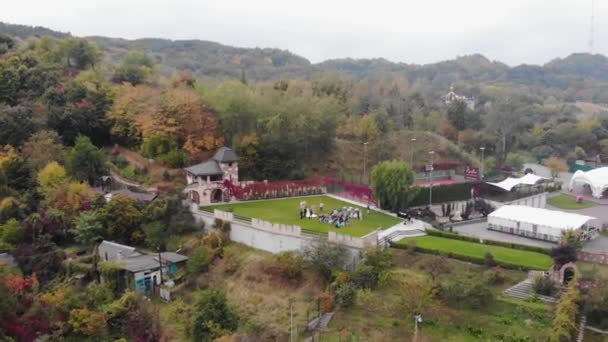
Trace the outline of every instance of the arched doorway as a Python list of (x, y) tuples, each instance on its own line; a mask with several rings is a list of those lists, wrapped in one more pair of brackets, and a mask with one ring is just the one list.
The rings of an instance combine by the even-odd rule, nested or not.
[(221, 189), (216, 189), (212, 191), (211, 196), (211, 203), (214, 203), (221, 202), (223, 197), (223, 193)]
[(192, 201), (193, 202), (197, 204), (200, 204), (200, 196), (198, 192), (196, 191), (190, 191), (188, 196)]
[(575, 274), (575, 269), (572, 267), (567, 267), (569, 268), (565, 268), (563, 272), (563, 284), (566, 285), (572, 280)]

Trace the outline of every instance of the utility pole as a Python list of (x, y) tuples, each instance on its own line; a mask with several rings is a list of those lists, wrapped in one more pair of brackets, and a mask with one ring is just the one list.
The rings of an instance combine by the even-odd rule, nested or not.
[(483, 180), (484, 178), (484, 158), (485, 146), (481, 146), (483, 147), (480, 147), (481, 153), (481, 166), (480, 179)]
[(293, 302), (290, 302), (290, 342), (294, 342), (294, 335), (293, 318)]
[(410, 166), (413, 170), (414, 166), (413, 162), (414, 160), (414, 145), (416, 141), (416, 138), (412, 138), (411, 140), (410, 155)]
[(363, 142), (364, 148), (364, 159), (363, 172), (363, 176), (365, 184), (367, 184), (367, 171), (366, 173), (367, 165), (367, 148), (368, 142)]
[(416, 314), (414, 317), (415, 325), (414, 337), (413, 341), (415, 342), (417, 341), (418, 331), (418, 324), (421, 323), (422, 323), (422, 318), (420, 314)]
[(431, 156), (431, 160), (429, 176), (429, 210), (432, 206), (432, 193), (433, 181), (434, 157), (435, 151), (430, 151), (429, 153)]
[(160, 269), (159, 267), (160, 273), (160, 285), (164, 284), (163, 283), (163, 282), (162, 261), (161, 257), (160, 246), (157, 247), (159, 263)]

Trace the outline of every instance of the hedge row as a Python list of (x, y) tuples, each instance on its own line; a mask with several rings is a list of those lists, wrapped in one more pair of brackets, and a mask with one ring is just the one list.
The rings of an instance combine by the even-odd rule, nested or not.
[[(439, 203), (456, 201), (471, 200), (471, 183), (457, 183), (457, 184), (434, 186), (433, 185), (432, 194), (433, 203)], [(429, 204), (429, 190), (425, 188), (422, 188), (410, 203), (410, 206), (421, 206)]]
[[(450, 252), (446, 252), (433, 249), (426, 248), (415, 246), (414, 249), (417, 252), (428, 254), (439, 255), (454, 259), (477, 264), (484, 265), (485, 261), (484, 257), (476, 257)], [(499, 261), (495, 259), (494, 262), (495, 265), (508, 269), (512, 269), (526, 271), (533, 269), (527, 266)], [(391, 248), (402, 249), (408, 249), (408, 246), (391, 242), (390, 243)]]
[[(550, 255), (550, 249), (542, 247), (525, 245), (521, 244), (500, 241), (492, 240), (487, 240), (483, 239), (483, 244), (492, 245), (514, 249), (527, 251), (541, 253), (541, 254)], [(446, 238), (450, 239), (459, 240), (477, 243), (480, 243), (478, 238), (467, 236), (462, 235), (454, 233), (430, 229), (427, 229), (426, 232), (428, 235)]]

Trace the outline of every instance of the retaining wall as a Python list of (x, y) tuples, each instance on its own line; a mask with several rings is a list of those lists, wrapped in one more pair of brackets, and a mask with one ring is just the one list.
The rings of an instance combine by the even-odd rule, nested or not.
[[(301, 227), (281, 224), (275, 224), (259, 219), (251, 219), (251, 222), (240, 219), (228, 214), (233, 214), (217, 210), (212, 213), (199, 210), (194, 205), (191, 209), (196, 220), (205, 222), (206, 228), (213, 231), (213, 221), (217, 218), (231, 222), (230, 239), (235, 242), (241, 243), (251, 247), (273, 253), (277, 253), (289, 251), (302, 251), (320, 238), (311, 236), (307, 234), (302, 234)], [(330, 232), (328, 236), (328, 240), (333, 243), (344, 245), (350, 251), (350, 265), (356, 265), (360, 259), (361, 249), (365, 246), (372, 245), (372, 241), (377, 241), (377, 232), (373, 232), (361, 238), (348, 236)], [(330, 233), (335, 234), (332, 238), (329, 238)]]

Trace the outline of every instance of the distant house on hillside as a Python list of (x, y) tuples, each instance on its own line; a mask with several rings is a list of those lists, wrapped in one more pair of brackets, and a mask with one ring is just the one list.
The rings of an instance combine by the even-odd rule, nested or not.
[(234, 151), (227, 147), (221, 147), (210, 160), (186, 168), (187, 186), (184, 191), (188, 199), (197, 204), (207, 204), (221, 202), (230, 200), (230, 194), (225, 191), (224, 181), (229, 180), (235, 185), (239, 183), (238, 170), (238, 158)]
[(105, 240), (98, 246), (98, 255), (101, 262), (107, 261), (118, 263), (124, 272), (124, 286), (136, 291), (143, 291), (149, 294), (155, 292), (156, 288), (161, 285), (161, 264), (162, 270), (163, 278), (171, 277), (184, 267), (188, 257), (174, 252), (161, 252), (159, 261), (159, 254), (142, 251), (133, 247)]
[(450, 88), (450, 92), (449, 92), (443, 97), (444, 103), (448, 106), (455, 102), (460, 101), (464, 102), (470, 110), (474, 110), (475, 108), (475, 99), (472, 97), (468, 97), (459, 95), (454, 92), (454, 89), (452, 85)]

